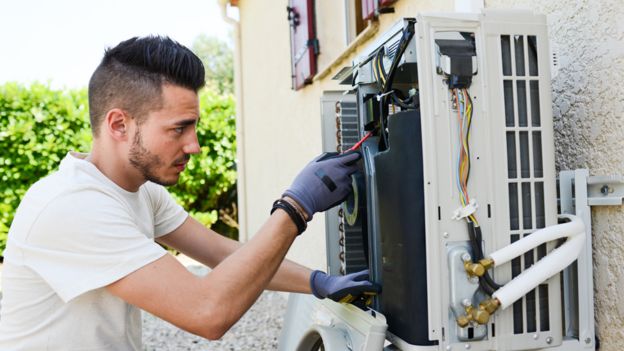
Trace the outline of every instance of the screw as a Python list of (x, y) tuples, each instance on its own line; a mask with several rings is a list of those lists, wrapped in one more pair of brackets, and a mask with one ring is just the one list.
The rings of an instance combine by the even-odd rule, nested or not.
[(448, 232), (444, 232), (443, 235), (444, 238), (448, 238), (449, 237), (449, 233)]
[(533, 339), (536, 340), (540, 337), (539, 336), (536, 332), (536, 334), (533, 334)]
[(610, 187), (607, 185), (603, 185), (600, 190), (601, 193), (606, 196), (610, 191)]
[(587, 344), (590, 344), (592, 340), (591, 338), (587, 337), (585, 340), (586, 345)]
[(471, 257), (469, 253), (465, 252), (467, 253), (462, 254), (462, 257), (461, 257), (464, 262), (467, 261), (471, 261)]
[(468, 350), (472, 347), (471, 346), (470, 344), (465, 344), (465, 349)]
[(551, 344), (553, 340), (553, 338), (549, 336), (549, 337), (546, 338), (546, 342), (547, 344)]

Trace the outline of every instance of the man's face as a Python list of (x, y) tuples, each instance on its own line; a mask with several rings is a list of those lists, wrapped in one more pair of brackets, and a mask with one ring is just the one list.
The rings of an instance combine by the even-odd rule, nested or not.
[(164, 84), (162, 90), (163, 106), (160, 110), (150, 112), (147, 117), (136, 129), (128, 155), (130, 164), (138, 170), (146, 180), (163, 185), (173, 185), (177, 183), (180, 174), (183, 170), (191, 155), (200, 151), (196, 133), (196, 125), (199, 118), (199, 103), (197, 94), (192, 90), (169, 84)]

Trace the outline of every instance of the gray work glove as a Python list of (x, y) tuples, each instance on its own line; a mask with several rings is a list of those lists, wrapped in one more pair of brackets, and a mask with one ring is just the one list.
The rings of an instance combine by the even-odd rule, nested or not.
[(378, 284), (368, 281), (369, 277), (369, 271), (365, 270), (343, 276), (336, 276), (328, 275), (321, 271), (316, 270), (311, 273), (310, 280), (310, 284), (312, 292), (317, 298), (322, 299), (327, 297), (337, 302), (348, 303), (352, 303), (357, 300), (364, 300), (367, 306), (370, 302), (371, 298), (380, 292), (381, 288)]
[(282, 196), (287, 196), (295, 200), (303, 209), (306, 213), (308, 222), (316, 212), (324, 211), (335, 206), (344, 201), (350, 193), (352, 189), (351, 185), (352, 181), (350, 176), (357, 170), (356, 161), (361, 157), (359, 152), (354, 151), (341, 154), (335, 153), (325, 153), (320, 155), (307, 165), (298, 175), (290, 187), (286, 190)]

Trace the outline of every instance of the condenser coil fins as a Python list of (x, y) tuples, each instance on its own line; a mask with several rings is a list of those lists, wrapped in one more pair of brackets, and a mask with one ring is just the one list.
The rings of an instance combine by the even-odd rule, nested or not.
[(389, 331), (403, 340), (414, 345), (430, 345), (434, 343), (428, 340), (428, 320), (426, 271), (425, 214), (420, 115), (419, 111), (411, 110), (389, 116), (389, 148), (375, 156), (375, 168), (377, 172), (377, 186), (379, 205), (379, 224), (382, 259), (378, 263), (384, 290), (379, 296), (381, 311), (387, 318)]

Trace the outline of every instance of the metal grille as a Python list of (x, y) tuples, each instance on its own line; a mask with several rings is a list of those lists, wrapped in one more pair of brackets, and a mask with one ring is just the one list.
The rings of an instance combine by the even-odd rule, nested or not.
[[(359, 271), (367, 268), (367, 262), (362, 237), (362, 232), (363, 228), (360, 226), (347, 226), (344, 216), (344, 210), (341, 208), (338, 212), (339, 220), (338, 224), (339, 228), (339, 244), (340, 270), (341, 274), (347, 274)], [(336, 123), (337, 151), (342, 152), (346, 151), (358, 142), (359, 138), (358, 123), (357, 106), (355, 102), (350, 102), (340, 101), (336, 103)]]
[[(510, 242), (514, 242), (538, 229), (545, 227), (544, 171), (543, 167), (542, 130), (540, 115), (537, 40), (536, 36), (527, 35), (500, 35), (503, 78), (507, 155), (507, 170), (509, 201)], [(514, 334), (519, 334), (550, 330), (548, 303), (548, 286), (543, 284), (513, 304), (513, 326)], [(512, 277), (516, 277), (524, 270), (546, 255), (546, 245), (530, 251), (512, 261), (511, 269)]]
[(337, 142), (338, 147), (338, 151), (343, 152), (355, 145), (359, 139), (358, 125), (357, 106), (356, 102), (337, 102), (336, 107)]

